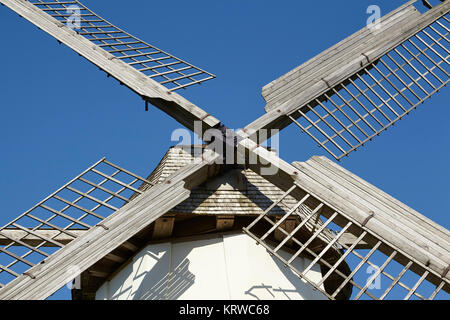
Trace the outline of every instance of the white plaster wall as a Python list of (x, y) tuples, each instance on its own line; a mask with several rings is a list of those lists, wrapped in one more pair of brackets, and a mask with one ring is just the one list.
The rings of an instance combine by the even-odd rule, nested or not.
[[(254, 240), (244, 234), (208, 236), (199, 240), (182, 242), (149, 245), (135, 256), (127, 265), (97, 291), (96, 299), (108, 299), (131, 300), (143, 299), (154, 300), (154, 299), (205, 300), (219, 299), (224, 300), (259, 299), (263, 300), (274, 299), (327, 299), (324, 295), (312, 289), (312, 286), (299, 279), (297, 275), (275, 258), (272, 258), (262, 246), (257, 246)], [(316, 264), (307, 275), (314, 281), (319, 281), (321, 277), (320, 267)], [(299, 270), (304, 270), (311, 262), (307, 259), (299, 258), (294, 261), (294, 266)]]

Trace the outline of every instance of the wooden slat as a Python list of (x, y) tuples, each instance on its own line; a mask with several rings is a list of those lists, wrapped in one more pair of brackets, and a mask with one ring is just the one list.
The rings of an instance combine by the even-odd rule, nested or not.
[(269, 111), (286, 101), (294, 97), (296, 93), (300, 92), (313, 82), (321, 79), (320, 73), (329, 74), (343, 67), (356, 56), (360, 56), (385, 41), (387, 37), (391, 37), (393, 33), (389, 31), (398, 29), (399, 25), (403, 24), (407, 21), (416, 18), (419, 14), (412, 4), (410, 3), (380, 19), (380, 30), (372, 31), (366, 27), (327, 50), (268, 85), (263, 88), (263, 95), (268, 103), (265, 110)]
[[(366, 220), (370, 213), (368, 208), (363, 209), (360, 204), (351, 202), (349, 198), (337, 194), (301, 170), (294, 168), (267, 150), (258, 146), (252, 141), (248, 139), (244, 142), (248, 149), (252, 150), (260, 157), (260, 161), (264, 163), (270, 163), (279, 169), (278, 174), (271, 176), (267, 176), (268, 180), (286, 190), (287, 186), (282, 187), (284, 183), (294, 180), (299, 186), (307, 192), (312, 194), (331, 209), (322, 213), (328, 216), (335, 210), (340, 211), (343, 215), (350, 218), (357, 223), (362, 224), (366, 222), (365, 227), (386, 243), (417, 263), (415, 266), (421, 266), (422, 270), (428, 269), (433, 271), (432, 281), (440, 283), (441, 276), (448, 265), (443, 259), (447, 260), (450, 255), (445, 258), (436, 256), (427, 250), (429, 243), (423, 245), (423, 241), (419, 241), (398, 233), (396, 230), (397, 226), (393, 229), (377, 219)], [(251, 168), (257, 172), (262, 169), (257, 166), (250, 165)], [(385, 250), (384, 245), (379, 250)], [(445, 279), (450, 279), (448, 274)], [(421, 272), (418, 269), (413, 271)], [(391, 252), (387, 251), (388, 256)]]
[[(339, 243), (348, 247), (351, 247), (353, 243), (354, 244), (358, 237), (350, 233), (346, 232), (338, 239), (338, 243)], [(357, 250), (366, 249), (370, 249), (373, 247), (372, 245), (368, 243), (363, 241), (359, 241), (355, 246), (356, 251)]]
[(36, 231), (29, 229), (15, 223), (14, 223), (11, 225), (35, 237), (40, 238), (44, 241), (57, 247), (63, 247), (63, 245), (57, 241), (48, 237), (45, 235)]
[(92, 42), (72, 30), (62, 23), (53, 18), (29, 2), (22, 0), (0, 0), (0, 2), (26, 19), (54, 37), (115, 78), (168, 114), (182, 124), (191, 130), (194, 130), (194, 121), (200, 121), (204, 129), (212, 128), (219, 124), (219, 121), (201, 109), (179, 95), (170, 91), (155, 81), (149, 78), (140, 72), (101, 48), (92, 44)]
[[(45, 252), (42, 251), (23, 241), (19, 238), (15, 238), (4, 232), (5, 230), (1, 231), (0, 232), (0, 236), (4, 239), (8, 239), (11, 241), (7, 242), (7, 245), (19, 245), (27, 248), (45, 257), (47, 257), (50, 255)], [(46, 241), (41, 240), (38, 244), (38, 245), (43, 243)], [(40, 238), (42, 237), (38, 237), (36, 238)]]
[(172, 235), (173, 230), (174, 226), (175, 218), (174, 216), (169, 216), (165, 216), (160, 218), (155, 221), (154, 226), (152, 237), (154, 240), (168, 238)]
[(413, 256), (432, 256), (435, 269), (437, 265), (450, 265), (450, 244), (444, 244), (441, 246), (431, 241), (426, 237), (423, 236), (422, 228), (409, 222), (408, 220), (393, 216), (393, 212), (380, 204), (373, 201), (369, 201), (364, 197), (352, 192), (353, 191), (348, 185), (344, 185), (334, 182), (328, 173), (324, 173), (312, 167), (307, 163), (294, 163), (298, 168), (316, 182), (321, 184), (335, 195), (357, 207), (368, 215), (372, 212), (375, 216), (369, 222), (378, 221), (388, 228), (403, 241), (417, 246), (416, 251), (409, 253)]
[[(5, 245), (5, 246), (11, 243), (11, 239), (21, 239), (21, 242), (27, 244), (31, 246), (36, 246), (42, 243), (43, 241), (41, 236), (51, 239), (53, 239), (59, 243), (65, 245), (69, 243), (74, 240), (75, 237), (81, 236), (86, 233), (87, 230), (69, 230), (69, 232), (75, 236), (74, 238), (66, 234), (62, 233), (58, 230), (35, 230), (34, 232), (40, 236), (31, 235), (24, 231), (19, 229), (5, 229), (0, 234), (0, 246)], [(46, 246), (55, 246), (54, 244), (46, 242)], [(20, 245), (18, 242), (16, 245)]]
[[(396, 216), (404, 217), (403, 221), (409, 221), (414, 222), (414, 225), (422, 229), (424, 235), (430, 235), (434, 238), (440, 239), (433, 241), (438, 244), (441, 243), (443, 238), (446, 243), (450, 243), (450, 232), (445, 228), (437, 224), (428, 218), (376, 187), (330, 160), (324, 157), (312, 157), (308, 162), (313, 165), (324, 170), (334, 177), (336, 181), (342, 183), (346, 182), (348, 187), (356, 192), (361, 191), (360, 195), (364, 197), (371, 197), (375, 203), (381, 202), (386, 208), (386, 210), (392, 210)], [(427, 230), (432, 230), (431, 234)]]
[[(341, 68), (331, 73), (328, 69), (318, 70), (314, 76), (316, 80), (309, 83), (305, 89), (300, 91), (297, 95), (278, 107), (270, 110), (264, 115), (245, 127), (244, 132), (254, 133), (262, 129), (282, 129), (292, 123), (288, 116), (300, 108), (329, 91), (333, 87), (354, 75), (411, 37), (430, 24), (449, 12), (450, 8), (450, 2), (446, 1), (425, 13), (413, 19), (408, 20), (401, 24), (401, 27), (388, 33), (384, 40), (374, 48), (371, 48), (362, 55), (353, 56), (353, 58), (348, 60)], [(269, 131), (263, 139), (269, 139), (273, 132)]]

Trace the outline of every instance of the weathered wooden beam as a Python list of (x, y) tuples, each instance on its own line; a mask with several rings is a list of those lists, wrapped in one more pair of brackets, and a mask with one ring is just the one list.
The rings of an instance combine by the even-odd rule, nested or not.
[(133, 252), (137, 251), (139, 249), (138, 246), (137, 246), (129, 241), (125, 241), (127, 242), (122, 243), (121, 246), (122, 247), (129, 250)]
[[(344, 233), (337, 242), (341, 244), (341, 245), (345, 245), (346, 247), (350, 247), (357, 239), (358, 237), (350, 233)], [(360, 241), (355, 247), (356, 250), (365, 249), (371, 249), (373, 246), (370, 244), (364, 241)]]
[(108, 74), (113, 77), (145, 99), (169, 115), (188, 128), (194, 131), (194, 122), (198, 121), (202, 124), (203, 130), (215, 127), (219, 125), (219, 121), (200, 108), (174, 92), (171, 92), (163, 86), (114, 56), (102, 48), (94, 44), (86, 38), (38, 8), (28, 1), (22, 0), (0, 0), (0, 2), (55, 38), (69, 47)]
[[(6, 229), (1, 232), (6, 235), (4, 236), (0, 235), (0, 247), (1, 245), (5, 246), (11, 244), (13, 241), (8, 238), (17, 239), (31, 246), (36, 246), (43, 243), (44, 241), (41, 237), (27, 233), (28, 232), (18, 229)], [(64, 245), (69, 243), (75, 239), (68, 235), (57, 230), (35, 230), (34, 232), (39, 235), (43, 237), (52, 239)], [(70, 233), (77, 237), (81, 236), (86, 233), (87, 230), (70, 230)], [(55, 246), (52, 242), (45, 242), (43, 246), (51, 247)]]
[(232, 215), (217, 215), (216, 218), (216, 229), (219, 231), (223, 231), (228, 230), (233, 228), (234, 224), (234, 216)]
[(101, 278), (105, 278), (110, 274), (107, 272), (95, 270), (90, 270), (88, 271), (89, 275), (90, 275), (94, 277)]
[[(298, 220), (294, 217), (289, 217), (279, 225), (279, 228), (275, 229), (274, 234), (274, 236), (275, 240), (280, 242), (284, 240), (286, 237), (285, 233), (284, 233), (278, 229), (281, 228), (287, 232), (290, 235), (298, 224)], [(292, 246), (293, 242), (292, 238), (285, 243), (287, 244), (285, 245)], [(282, 220), (282, 217), (276, 217), (275, 219), (275, 223), (278, 223), (281, 218)]]
[(171, 236), (172, 235), (175, 219), (176, 218), (172, 215), (165, 215), (155, 221), (154, 226), (152, 237), (153, 240), (157, 240), (167, 238)]
[(110, 254), (107, 254), (104, 258), (114, 262), (121, 263), (125, 262), (126, 260), (126, 259), (118, 255), (112, 253), (108, 253)]
[[(258, 156), (258, 164), (249, 164), (250, 168), (283, 190), (287, 190), (295, 183), (300, 187), (298, 191), (291, 193), (296, 199), (300, 199), (307, 192), (326, 205), (323, 215), (328, 218), (336, 211), (349, 217), (359, 225), (363, 225), (390, 246), (381, 246), (379, 250), (386, 254), (391, 254), (393, 249), (403, 253), (406, 257), (411, 257), (416, 262), (414, 272), (421, 274), (427, 270), (432, 270), (433, 274), (429, 277), (434, 284), (439, 284), (442, 279), (440, 275), (445, 274), (446, 269), (450, 263), (449, 244), (445, 244), (446, 250), (442, 247), (438, 247), (432, 242), (425, 240), (421, 230), (416, 229), (398, 222), (389, 217), (389, 211), (381, 211), (371, 219), (367, 220), (373, 211), (372, 207), (369, 203), (355, 202), (350, 201), (345, 188), (338, 184), (332, 186), (321, 181), (326, 177), (313, 176), (301, 168), (297, 168), (287, 163), (253, 141), (248, 138), (239, 142), (241, 147)], [(406, 263), (401, 255), (396, 255), (394, 259), (400, 263)], [(435, 228), (425, 227), (428, 233), (432, 233)], [(351, 228), (350, 232), (354, 233), (360, 230)], [(267, 170), (267, 164), (271, 165), (271, 170)], [(344, 225), (347, 221), (336, 221)], [(450, 275), (446, 274), (445, 278), (450, 280)]]

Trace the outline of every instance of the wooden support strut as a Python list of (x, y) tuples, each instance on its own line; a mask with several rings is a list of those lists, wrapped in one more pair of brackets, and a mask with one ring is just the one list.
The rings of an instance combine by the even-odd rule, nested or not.
[(234, 216), (232, 215), (217, 215), (216, 218), (216, 227), (217, 231), (223, 231), (228, 230), (233, 228), (234, 224)]
[(175, 221), (175, 216), (173, 215), (164, 215), (164, 216), (160, 218), (155, 221), (154, 226), (153, 234), (152, 236), (153, 240), (157, 240), (161, 239), (168, 238), (172, 235), (173, 230)]

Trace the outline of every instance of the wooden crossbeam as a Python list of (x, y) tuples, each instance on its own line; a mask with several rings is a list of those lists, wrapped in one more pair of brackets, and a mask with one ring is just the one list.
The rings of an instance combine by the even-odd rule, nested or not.
[[(59, 243), (65, 245), (69, 243), (74, 240), (74, 238), (58, 230), (35, 230), (36, 235), (32, 235), (23, 230), (17, 229), (7, 229), (2, 231), (2, 234), (0, 234), (0, 246), (4, 246), (8, 245), (13, 241), (10, 239), (19, 239), (23, 243), (25, 243), (31, 246), (36, 246), (42, 243), (43, 241), (42, 237), (53, 239)], [(71, 233), (78, 237), (86, 233), (86, 230), (70, 230), (70, 234)], [(46, 242), (46, 246), (52, 247), (56, 245), (50, 242)], [(20, 245), (18, 242), (16, 245)]]
[(232, 215), (217, 215), (216, 218), (216, 229), (219, 231), (225, 231), (233, 228), (234, 224), (234, 216)]
[(156, 220), (154, 224), (154, 228), (152, 238), (155, 240), (161, 239), (168, 238), (172, 235), (173, 230), (175, 221), (175, 216), (171, 215), (166, 215)]

